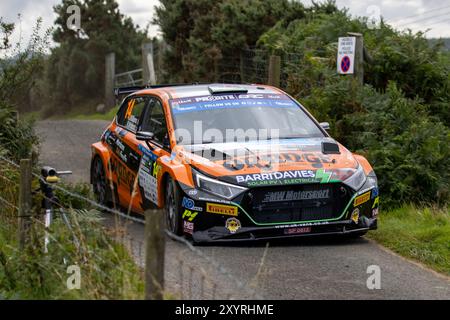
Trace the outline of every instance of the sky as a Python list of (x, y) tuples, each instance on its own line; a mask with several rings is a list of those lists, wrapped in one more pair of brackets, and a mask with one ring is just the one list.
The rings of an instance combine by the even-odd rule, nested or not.
[[(410, 28), (414, 31), (430, 29), (426, 34), (427, 37), (450, 37), (450, 0), (370, 0), (366, 1), (356, 0), (336, 0), (338, 7), (347, 7), (352, 15), (361, 16), (377, 16), (381, 14), (387, 22), (400, 29)], [(52, 26), (55, 19), (52, 7), (62, 0), (0, 0), (0, 17), (9, 22), (15, 22), (18, 26), (13, 36), (13, 40), (21, 39), (26, 42), (38, 17), (42, 17), (44, 29)], [(122, 13), (132, 18), (134, 22), (143, 28), (151, 21), (154, 13), (154, 6), (159, 4), (159, 0), (117, 0)], [(158, 26), (149, 26), (149, 37), (158, 35)], [(309, 4), (311, 0), (301, 0), (304, 4)], [(20, 23), (17, 16), (20, 12), (21, 16)]]

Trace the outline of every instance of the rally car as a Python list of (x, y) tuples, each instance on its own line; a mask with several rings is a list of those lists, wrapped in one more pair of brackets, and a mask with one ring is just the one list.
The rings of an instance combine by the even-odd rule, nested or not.
[(361, 236), (369, 230), (376, 228), (379, 203), (377, 178), (371, 166), (364, 157), (352, 153), (328, 135), (329, 124), (317, 122), (301, 104), (279, 89), (270, 86), (258, 85), (195, 84), (191, 85), (156, 86), (143, 88), (125, 88), (118, 93), (131, 92), (123, 101), (115, 118), (103, 134), (100, 141), (92, 145), (91, 182), (98, 201), (106, 205), (117, 205), (139, 214), (148, 209), (164, 208), (168, 230), (176, 234), (191, 237), (195, 243), (219, 241), (237, 241), (333, 234)]

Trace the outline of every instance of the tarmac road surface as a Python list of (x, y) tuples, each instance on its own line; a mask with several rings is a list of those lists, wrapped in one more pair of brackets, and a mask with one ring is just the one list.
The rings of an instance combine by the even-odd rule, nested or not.
[[(394, 254), (375, 243), (364, 238), (357, 240), (348, 240), (333, 238), (287, 241), (279, 241), (268, 244), (221, 246), (204, 246), (195, 248), (208, 259), (206, 259), (189, 249), (185, 244), (168, 239), (166, 247), (166, 287), (169, 292), (188, 299), (219, 298), (311, 299), (450, 299), (450, 278), (438, 274)], [(90, 144), (98, 140), (108, 123), (104, 121), (62, 120), (37, 122), (37, 132), (42, 137), (41, 154), (41, 162), (61, 170), (72, 170), (74, 173), (70, 180), (80, 182), (89, 182)], [(144, 226), (137, 223), (129, 223), (127, 228), (128, 236), (132, 240), (134, 253), (139, 252), (137, 260), (142, 264)], [(380, 267), (381, 281), (381, 289), (368, 289), (367, 280), (372, 273), (367, 273), (369, 267), (374, 265)], [(105, 214), (107, 224), (112, 225), (115, 219), (111, 215)], [(219, 264), (221, 270), (212, 265), (211, 259)]]

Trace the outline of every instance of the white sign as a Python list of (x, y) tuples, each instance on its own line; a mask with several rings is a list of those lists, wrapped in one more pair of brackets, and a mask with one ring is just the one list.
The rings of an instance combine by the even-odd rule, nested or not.
[(339, 74), (354, 74), (354, 65), (355, 49), (356, 37), (340, 37), (339, 40), (337, 60), (337, 69)]

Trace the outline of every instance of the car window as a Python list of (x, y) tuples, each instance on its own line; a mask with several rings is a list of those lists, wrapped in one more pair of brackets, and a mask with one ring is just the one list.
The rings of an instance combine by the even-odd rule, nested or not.
[(138, 125), (140, 117), (143, 111), (148, 100), (148, 98), (144, 97), (134, 97), (126, 100), (122, 106), (117, 116), (117, 123), (120, 125), (125, 127), (132, 132), (136, 132)]
[[(300, 106), (297, 102), (282, 94), (262, 94), (254, 95), (226, 94), (228, 95), (202, 96), (187, 98), (176, 98), (169, 101), (172, 108), (172, 115), (176, 131), (177, 143), (186, 145), (218, 142), (255, 141), (262, 140), (308, 138), (325, 137), (323, 131)], [(195, 135), (195, 123), (201, 123), (203, 132), (211, 132), (211, 136), (204, 134), (199, 136)]]
[(142, 122), (141, 129), (143, 131), (148, 131), (154, 133), (154, 140), (159, 143), (165, 145), (169, 145), (168, 138), (167, 128), (162, 103), (158, 99), (152, 98), (149, 104), (148, 112), (147, 112), (145, 117)]

